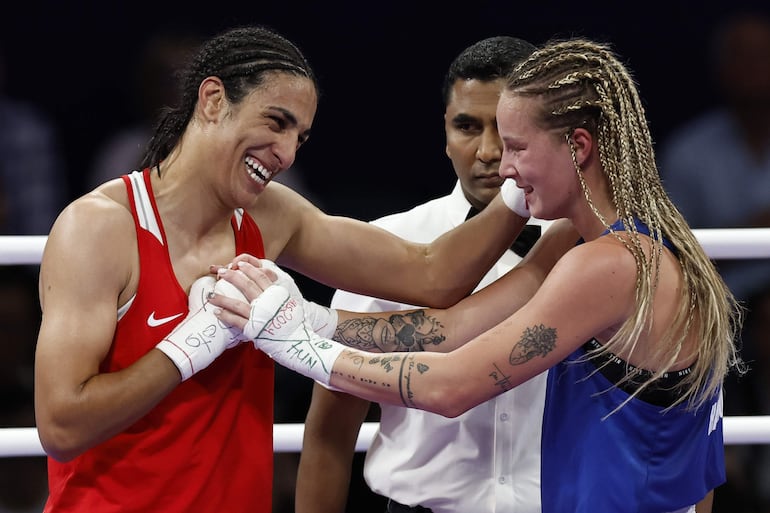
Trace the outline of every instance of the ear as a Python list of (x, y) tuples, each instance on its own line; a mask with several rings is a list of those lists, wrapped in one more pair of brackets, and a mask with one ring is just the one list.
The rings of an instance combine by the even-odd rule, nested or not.
[(593, 134), (585, 128), (575, 128), (570, 137), (575, 150), (577, 161), (580, 166), (584, 167), (587, 161), (592, 158), (592, 154), (595, 148), (595, 140)]
[(201, 83), (198, 93), (198, 108), (203, 121), (208, 122), (215, 122), (220, 119), (226, 108), (227, 103), (224, 85), (219, 77), (211, 76), (204, 79)]
[(447, 157), (451, 159), (451, 157), (449, 149), (446, 125), (446, 119), (447, 117), (445, 112), (444, 116), (445, 128), (445, 153)]

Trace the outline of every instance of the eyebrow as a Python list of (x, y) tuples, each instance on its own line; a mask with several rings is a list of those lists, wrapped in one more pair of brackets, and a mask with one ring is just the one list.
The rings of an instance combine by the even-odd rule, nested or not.
[[(298, 121), (295, 115), (289, 110), (283, 107), (272, 105), (267, 108), (277, 111), (281, 113), (289, 124), (295, 127), (298, 125)], [(309, 138), (310, 134), (310, 128), (304, 132), (302, 134), (305, 139)]]
[(460, 113), (458, 114), (452, 118), (452, 122), (454, 123), (473, 122), (478, 121), (478, 118), (474, 116), (469, 115), (465, 113)]

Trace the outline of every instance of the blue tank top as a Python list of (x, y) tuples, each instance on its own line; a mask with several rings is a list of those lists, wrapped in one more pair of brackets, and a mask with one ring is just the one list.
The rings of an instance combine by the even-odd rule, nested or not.
[[(542, 440), (541, 493), (543, 513), (658, 513), (674, 511), (697, 503), (711, 490), (725, 482), (724, 450), (722, 424), (722, 395), (720, 391), (697, 410), (687, 410), (685, 405), (669, 406), (665, 397), (660, 401), (635, 397), (615, 412), (617, 407), (629, 398), (630, 392), (616, 386), (611, 374), (597, 371), (597, 364), (585, 358), (587, 346), (582, 346), (548, 372)], [(647, 227), (637, 220), (636, 227), (640, 233), (649, 234)], [(624, 230), (622, 223), (614, 223), (612, 230)], [(673, 245), (664, 238), (663, 244), (673, 251)], [(675, 371), (671, 379), (679, 377)]]

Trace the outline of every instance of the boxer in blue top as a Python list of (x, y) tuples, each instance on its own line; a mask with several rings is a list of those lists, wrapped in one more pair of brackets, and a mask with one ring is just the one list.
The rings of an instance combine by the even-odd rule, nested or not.
[[(521, 263), (501, 279), (450, 308), (363, 314), (339, 311), (334, 340), (318, 337), (303, 323), (303, 301), (272, 280), (283, 271), (260, 269), (271, 264), (243, 257), (220, 275), (237, 286), (251, 303), (216, 295), (219, 319), (239, 328), (275, 361), (334, 388), (378, 402), (404, 405), (453, 417), (548, 370), (540, 475), (543, 513), (647, 513), (690, 512), (724, 481), (721, 394), (724, 377), (731, 369), (744, 370), (734, 342), (741, 322), (741, 309), (661, 184), (642, 103), (631, 75), (608, 46), (583, 39), (550, 42), (517, 67), (508, 80), (497, 107), (498, 128), (504, 147), (500, 168), (503, 199), (516, 197), (511, 192), (522, 189), (533, 217), (556, 220)], [(374, 354), (385, 347), (410, 351)]]

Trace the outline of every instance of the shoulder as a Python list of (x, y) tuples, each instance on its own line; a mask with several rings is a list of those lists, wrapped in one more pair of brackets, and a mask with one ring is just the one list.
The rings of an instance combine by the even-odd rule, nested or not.
[(636, 280), (636, 263), (634, 257), (621, 241), (614, 236), (610, 234), (576, 246), (568, 251), (554, 266), (553, 274), (572, 286), (579, 287), (588, 292), (608, 287), (612, 288), (621, 285), (634, 287)]
[(270, 216), (281, 216), (298, 214), (304, 212), (320, 212), (320, 209), (307, 199), (300, 194), (289, 187), (277, 182), (270, 182), (266, 188), (259, 195), (254, 204), (246, 210), (255, 218)]
[(578, 245), (574, 249), (574, 254), (579, 255), (581, 259), (585, 260), (584, 265), (589, 266), (605, 267), (609, 270), (619, 270), (629, 265), (634, 269), (636, 268), (635, 261), (633, 256), (626, 246), (629, 242), (629, 235), (624, 231), (618, 231), (613, 234), (611, 233), (601, 236), (591, 241)]
[[(55, 304), (66, 305), (68, 301), (91, 302), (107, 297), (116, 308), (119, 296), (137, 270), (138, 260), (136, 230), (124, 187), (121, 196), (116, 187), (101, 187), (71, 202), (61, 213), (55, 222), (48, 236), (41, 261), (40, 270), (41, 293), (48, 305)], [(114, 298), (104, 294), (115, 294)]]
[(273, 260), (277, 259), (291, 239), (299, 238), (308, 231), (317, 230), (319, 226), (327, 216), (311, 202), (289, 187), (277, 182), (271, 182), (258, 197), (256, 201), (246, 211), (257, 224), (261, 233), (265, 247), (266, 257)]
[(134, 239), (134, 224), (125, 188), (121, 180), (113, 180), (73, 201), (59, 215), (48, 237), (47, 247), (62, 253), (77, 251), (88, 247), (92, 249), (110, 247), (111, 252), (120, 248), (111, 245), (122, 239)]
[(127, 190), (122, 179), (113, 179), (80, 197), (69, 204), (62, 213), (65, 219), (77, 220), (84, 218), (98, 225), (105, 218), (111, 222), (115, 221), (115, 218), (131, 217), (131, 213)]
[(559, 319), (568, 319), (568, 324), (561, 327), (574, 334), (583, 341), (623, 322), (633, 310), (636, 296), (636, 267), (633, 255), (616, 238), (605, 236), (570, 248), (556, 263), (546, 277), (530, 304)]

